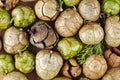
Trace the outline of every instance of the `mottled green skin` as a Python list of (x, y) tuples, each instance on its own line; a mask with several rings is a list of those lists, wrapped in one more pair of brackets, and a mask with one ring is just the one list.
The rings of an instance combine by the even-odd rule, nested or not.
[(57, 77), (52, 80), (73, 80), (65, 77), (64, 77)]
[(120, 5), (120, 0), (115, 0), (119, 5)]
[(17, 69), (22, 72), (25, 73), (29, 73), (34, 70), (34, 63), (35, 65), (34, 59), (34, 55), (31, 53), (27, 51), (24, 51), (21, 55), (17, 54), (15, 56), (15, 65), (16, 69)]
[(14, 71), (14, 63), (11, 55), (7, 54), (1, 54), (0, 52), (0, 73), (2, 74), (6, 74), (10, 72)]
[(109, 16), (116, 15), (120, 12), (120, 2), (119, 4), (120, 1), (118, 0), (107, 0), (103, 2), (102, 7), (103, 12)]
[(12, 10), (12, 17), (14, 22), (14, 26), (19, 27), (23, 27), (21, 28), (27, 27), (33, 23), (36, 19), (34, 11), (32, 10), (33, 9), (27, 6), (19, 6), (17, 7)]
[(1, 8), (0, 9), (0, 29), (2, 30), (7, 29), (10, 25), (10, 20), (11, 22), (10, 15), (7, 10), (5, 10)]
[(63, 0), (63, 2), (64, 2), (66, 6), (71, 7), (78, 5), (78, 3), (81, 1), (79, 0)]
[(78, 80), (89, 80), (91, 79), (85, 78), (81, 78)]
[(74, 38), (64, 38), (58, 42), (57, 48), (58, 50), (61, 54), (65, 60), (66, 60), (75, 56), (80, 52), (82, 48), (82, 44), (80, 43), (81, 42)]

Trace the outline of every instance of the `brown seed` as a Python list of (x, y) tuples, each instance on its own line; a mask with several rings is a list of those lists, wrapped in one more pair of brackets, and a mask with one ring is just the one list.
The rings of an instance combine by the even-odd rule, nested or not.
[(72, 58), (73, 59), (70, 59), (64, 63), (62, 70), (63, 75), (69, 78), (76, 77), (80, 75), (81, 73), (81, 69), (80, 65), (76, 62), (76, 60)]

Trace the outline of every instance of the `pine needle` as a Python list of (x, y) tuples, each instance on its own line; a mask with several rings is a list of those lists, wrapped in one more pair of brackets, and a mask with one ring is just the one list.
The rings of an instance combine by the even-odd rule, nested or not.
[(83, 64), (88, 56), (92, 55), (93, 53), (94, 55), (94, 50), (97, 55), (102, 55), (103, 53), (103, 47), (104, 49), (103, 45), (103, 41), (100, 42), (100, 43), (93, 45), (86, 45), (82, 51), (77, 55), (77, 61), (81, 64)]

